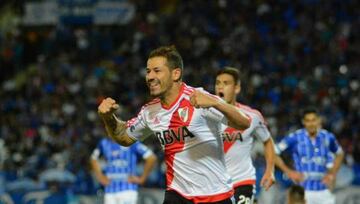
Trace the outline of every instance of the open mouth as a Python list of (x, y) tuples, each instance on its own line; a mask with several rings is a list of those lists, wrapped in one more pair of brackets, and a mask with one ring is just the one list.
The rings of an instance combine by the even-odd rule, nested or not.
[(147, 83), (149, 88), (154, 88), (160, 85), (161, 84), (157, 81), (153, 80)]
[(224, 97), (224, 93), (223, 92), (219, 92), (219, 95), (222, 99)]
[(159, 85), (158, 83), (152, 83), (148, 85), (150, 86), (148, 87), (153, 88)]

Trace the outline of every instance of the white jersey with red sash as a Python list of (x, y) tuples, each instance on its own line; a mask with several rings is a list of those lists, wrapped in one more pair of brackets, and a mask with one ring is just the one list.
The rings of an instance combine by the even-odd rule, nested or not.
[[(138, 116), (128, 122), (127, 134), (137, 140), (143, 140), (146, 136), (155, 135), (159, 140), (164, 150), (167, 169), (166, 175), (167, 183), (167, 190), (174, 190), (186, 198), (195, 202), (214, 202), (226, 199), (232, 196), (233, 192), (230, 177), (226, 171), (223, 148), (223, 143), (221, 137), (221, 124), (227, 124), (227, 121), (223, 114), (214, 108), (194, 108), (190, 103), (190, 95), (195, 89), (183, 83), (179, 95), (175, 102), (168, 107), (163, 106), (159, 99), (155, 99), (151, 102), (143, 106)], [(201, 89), (196, 89), (205, 92)]]
[(251, 119), (251, 123), (249, 128), (244, 131), (240, 131), (230, 127), (224, 126), (222, 127), (223, 131), (222, 135), (224, 139), (224, 148), (226, 165), (228, 172), (232, 178), (233, 184), (235, 188), (242, 185), (250, 185), (255, 184), (256, 179), (255, 170), (252, 162), (251, 155), (251, 149), (253, 145), (255, 136), (263, 142), (269, 139), (271, 136), (269, 131), (265, 124), (264, 118), (260, 112), (247, 106), (237, 103), (236, 106), (244, 113), (248, 115)]

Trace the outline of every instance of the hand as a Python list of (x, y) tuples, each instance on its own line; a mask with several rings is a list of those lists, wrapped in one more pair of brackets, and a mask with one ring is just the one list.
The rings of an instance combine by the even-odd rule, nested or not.
[(98, 178), (99, 183), (104, 186), (105, 186), (109, 185), (111, 181), (110, 180), (109, 178), (104, 175), (99, 175)]
[(275, 178), (273, 172), (269, 171), (270, 172), (265, 172), (265, 173), (262, 178), (261, 181), (260, 185), (265, 188), (266, 192), (275, 182)]
[(138, 185), (143, 185), (145, 183), (145, 179), (141, 178), (143, 177), (135, 176), (129, 176), (128, 178), (128, 182), (131, 183), (140, 184)]
[(119, 106), (114, 99), (107, 97), (109, 98), (104, 99), (98, 107), (98, 113), (102, 118), (111, 117), (114, 112), (119, 108)]
[(287, 174), (287, 175), (293, 182), (298, 183), (303, 181), (304, 179), (304, 177), (302, 173), (292, 170), (290, 170)]
[(336, 175), (332, 173), (328, 173), (323, 177), (322, 182), (323, 183), (330, 189), (333, 189), (335, 183), (336, 177)]
[(195, 107), (196, 108), (206, 108), (215, 106), (218, 102), (219, 104), (219, 99), (216, 98), (216, 97), (203, 93), (199, 91), (195, 90), (190, 96), (190, 101), (191, 105)]

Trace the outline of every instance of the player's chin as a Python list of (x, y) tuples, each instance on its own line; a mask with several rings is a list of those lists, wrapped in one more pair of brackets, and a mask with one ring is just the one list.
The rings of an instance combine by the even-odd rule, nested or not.
[(157, 97), (161, 96), (161, 91), (157, 90), (154, 90), (150, 89), (150, 95), (153, 97)]
[(317, 132), (317, 128), (310, 128), (309, 131), (311, 134), (315, 134)]

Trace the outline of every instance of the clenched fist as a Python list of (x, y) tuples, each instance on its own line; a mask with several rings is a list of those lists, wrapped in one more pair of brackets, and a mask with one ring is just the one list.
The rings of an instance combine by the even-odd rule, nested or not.
[(195, 90), (190, 96), (190, 101), (191, 105), (195, 107), (196, 108), (205, 108), (212, 107), (219, 103), (219, 99), (216, 98), (216, 97), (209, 94), (206, 94), (200, 91)]
[(109, 98), (104, 99), (98, 107), (98, 113), (102, 118), (111, 117), (114, 112), (119, 108), (119, 106), (114, 99), (107, 97)]

